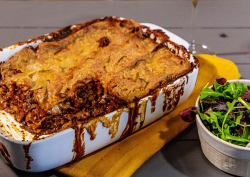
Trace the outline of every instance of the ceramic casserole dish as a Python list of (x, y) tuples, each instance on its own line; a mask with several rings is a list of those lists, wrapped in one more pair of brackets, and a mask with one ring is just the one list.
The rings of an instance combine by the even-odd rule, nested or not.
[[(0, 155), (5, 162), (18, 169), (31, 172), (39, 172), (48, 170), (78, 159), (83, 156), (95, 151), (131, 134), (153, 122), (172, 111), (179, 105), (189, 97), (195, 85), (198, 73), (199, 64), (197, 59), (190, 54), (186, 49), (189, 46), (187, 42), (174, 34), (156, 25), (148, 23), (140, 23), (146, 28), (142, 28), (142, 32), (146, 34), (148, 27), (152, 30), (162, 30), (170, 39), (164, 45), (181, 58), (185, 58), (190, 62), (193, 67), (191, 71), (166, 86), (159, 88), (157, 92), (153, 92), (147, 96), (140, 99), (135, 103), (136, 110), (131, 111), (128, 107), (122, 108), (111, 112), (103, 116), (96, 117), (87, 122), (78, 125), (73, 128), (69, 128), (52, 134), (41, 136), (35, 140), (33, 135), (24, 129), (22, 129), (22, 125), (15, 120), (12, 115), (2, 111), (0, 115)], [(53, 38), (58, 32), (52, 33), (22, 42), (20, 42), (12, 46), (4, 48), (0, 51), (0, 61), (5, 62), (18, 52), (24, 48), (31, 46), (35, 48), (46, 39), (47, 40)], [(156, 41), (160, 40), (154, 34), (149, 34), (150, 38)], [(79, 25), (73, 25), (66, 28), (65, 29), (80, 27)], [(60, 32), (64, 32), (63, 28)]]

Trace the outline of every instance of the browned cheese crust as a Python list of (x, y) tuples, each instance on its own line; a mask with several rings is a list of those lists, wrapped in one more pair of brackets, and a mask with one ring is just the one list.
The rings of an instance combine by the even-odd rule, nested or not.
[[(168, 84), (173, 82), (179, 77), (189, 72), (192, 66), (189, 61), (178, 56), (170, 51), (164, 44), (169, 38), (160, 31), (153, 31), (131, 20), (121, 20), (118, 18), (109, 17), (102, 19), (96, 20), (60, 30), (54, 34), (54, 39), (45, 39), (37, 48), (27, 47), (18, 52), (8, 61), (1, 65), (0, 102), (0, 109), (4, 110), (10, 113), (14, 114), (16, 120), (21, 123), (29, 131), (38, 134), (46, 134), (62, 130), (94, 117), (103, 115), (126, 106), (132, 102), (150, 94), (154, 90)], [(158, 43), (150, 38), (150, 34), (153, 34), (162, 42)], [(147, 33), (142, 29), (147, 29)]]

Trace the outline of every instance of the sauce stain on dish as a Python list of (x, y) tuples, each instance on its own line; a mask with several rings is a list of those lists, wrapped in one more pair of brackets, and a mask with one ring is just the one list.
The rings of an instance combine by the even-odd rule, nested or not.
[[(137, 130), (136, 127), (138, 123), (137, 120), (139, 115), (140, 117), (140, 122), (139, 129), (142, 128), (145, 120), (147, 103), (148, 100), (142, 100), (142, 101), (138, 103), (138, 102), (131, 103), (129, 106), (129, 112), (128, 121), (126, 126), (120, 138), (124, 138), (130, 135)], [(166, 114), (170, 112), (178, 105), (180, 98), (184, 93), (185, 79), (181, 79), (180, 81), (181, 82), (169, 87), (165, 87), (161, 89), (163, 93), (164, 98), (162, 111)], [(151, 113), (155, 112), (156, 101), (159, 95), (159, 92), (155, 92), (149, 99), (151, 102)]]
[(126, 109), (122, 109), (118, 110), (112, 117), (112, 120), (110, 120), (104, 116), (101, 117), (100, 120), (102, 123), (104, 127), (109, 128), (109, 134), (113, 135), (110, 137), (113, 138), (114, 138), (116, 134), (118, 131), (121, 115)]
[(127, 109), (126, 108), (118, 110), (116, 113), (114, 113), (111, 120), (104, 116), (101, 116), (97, 118), (90, 120), (89, 122), (78, 125), (74, 128), (75, 130), (75, 134), (74, 143), (73, 147), (72, 152), (74, 152), (73, 157), (71, 161), (74, 161), (79, 159), (86, 154), (85, 153), (84, 129), (86, 129), (88, 133), (90, 136), (90, 140), (94, 140), (95, 139), (97, 135), (96, 133), (96, 129), (98, 125), (98, 123), (102, 123), (103, 126), (109, 129), (109, 134), (111, 134), (111, 138), (114, 138), (116, 135), (117, 134), (120, 121), (121, 114), (125, 111), (127, 111)]
[(97, 134), (96, 135), (95, 131), (97, 127), (99, 122), (99, 117), (98, 119), (94, 119), (89, 121), (89, 122), (84, 124), (84, 129), (85, 127), (87, 131), (90, 135), (90, 140), (94, 140), (95, 139)]
[(174, 84), (173, 87), (164, 87), (162, 90), (164, 95), (163, 110), (164, 114), (166, 114), (170, 112), (178, 105), (180, 98), (184, 93), (185, 80), (183, 77), (181, 80), (180, 78), (180, 83)]
[(140, 106), (141, 105), (137, 103), (139, 102), (134, 102), (130, 104), (129, 103), (128, 114), (129, 112), (128, 117), (128, 121), (124, 130), (121, 136), (121, 138), (124, 138), (132, 134), (135, 129), (135, 128), (137, 124), (136, 120), (138, 117)]
[(114, 138), (118, 130), (120, 119), (122, 113), (127, 110), (125, 107), (124, 109), (120, 109), (115, 112), (117, 113), (114, 113), (111, 120), (105, 116), (101, 116), (93, 119), (88, 122), (83, 124), (83, 128), (85, 128), (90, 135), (90, 139), (93, 140), (95, 139), (97, 134), (95, 132), (99, 122), (101, 122), (104, 127), (109, 128), (109, 134), (111, 134), (111, 138)]
[(185, 76), (187, 81), (186, 80), (186, 84), (188, 84), (189, 78), (189, 76), (187, 75)]
[(140, 115), (140, 125), (139, 129), (142, 128), (145, 120), (146, 112), (147, 104), (148, 100), (142, 100), (141, 105), (140, 103), (141, 111), (139, 115)]
[[(121, 136), (121, 138), (124, 138), (130, 135), (137, 130), (143, 127), (144, 122), (145, 120), (147, 104), (148, 100), (141, 100), (139, 103), (138, 101), (130, 104), (128, 111), (128, 121), (124, 130)], [(139, 118), (140, 116), (139, 124), (139, 128), (137, 128), (138, 121), (137, 123), (138, 116)]]
[(12, 161), (11, 163), (11, 158), (8, 152), (6, 147), (4, 146), (5, 145), (0, 142), (0, 151), (2, 156), (6, 161), (9, 165), (13, 166)]
[(151, 95), (153, 96), (149, 96), (149, 100), (151, 101), (151, 113), (153, 113), (155, 111), (156, 107), (155, 108), (156, 104), (156, 101), (158, 97), (159, 93), (159, 90), (158, 90)]
[(74, 152), (73, 156), (71, 161), (75, 161), (79, 159), (83, 156), (84, 156), (85, 152), (85, 148), (84, 135), (84, 130), (83, 125), (77, 125), (75, 128), (75, 136), (74, 143), (73, 147), (72, 152)]
[(165, 112), (167, 107), (169, 107), (167, 106), (172, 103), (170, 103), (171, 101), (172, 100), (168, 98), (172, 98), (174, 96), (172, 95), (174, 90), (173, 89), (169, 87), (166, 87), (162, 89), (163, 95), (164, 95), (163, 108), (162, 107), (163, 112)]
[(23, 145), (24, 152), (25, 154), (25, 158), (27, 159), (26, 168), (27, 170), (31, 169), (30, 164), (32, 160), (33, 162), (33, 158), (30, 156), (29, 151), (30, 147), (32, 143), (27, 144), (29, 145)]

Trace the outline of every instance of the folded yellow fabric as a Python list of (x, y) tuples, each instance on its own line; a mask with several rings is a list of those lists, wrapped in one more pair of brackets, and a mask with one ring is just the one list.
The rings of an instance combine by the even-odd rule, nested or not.
[(87, 177), (98, 177), (96, 176), (108, 177), (112, 176), (121, 177), (131, 176), (144, 162), (171, 140), (190, 125), (190, 124), (181, 120), (179, 113), (184, 109), (194, 105), (200, 91), (208, 82), (212, 85), (215, 79), (223, 77), (229, 80), (232, 79), (238, 79), (240, 76), (238, 69), (234, 63), (228, 60), (220, 58), (214, 55), (198, 55), (197, 57), (200, 63), (200, 67), (196, 85), (190, 97), (172, 112), (145, 128), (124, 139), (85, 157), (79, 161), (72, 164), (67, 164), (54, 170), (69, 176), (80, 177), (86, 176)]

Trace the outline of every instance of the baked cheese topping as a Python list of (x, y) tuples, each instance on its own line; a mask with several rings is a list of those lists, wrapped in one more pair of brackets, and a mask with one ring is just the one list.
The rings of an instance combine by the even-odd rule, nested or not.
[[(188, 60), (180, 57), (170, 51), (164, 44), (169, 38), (159, 31), (146, 30), (140, 24), (130, 20), (122, 20), (110, 17), (89, 24), (82, 25), (81, 29), (71, 33), (62, 39), (42, 42), (36, 49), (29, 47), (24, 48), (1, 66), (0, 108), (16, 115), (16, 119), (24, 124), (28, 130), (35, 132), (40, 133), (37, 129), (45, 129), (47, 125), (42, 123), (56, 116), (62, 117), (59, 122), (61, 128), (65, 128), (73, 125), (71, 118), (76, 117), (77, 120), (105, 114), (129, 103), (148, 95), (154, 90), (175, 81), (179, 77), (191, 70), (191, 65)], [(93, 110), (102, 108), (100, 112), (93, 114)], [(158, 43), (153, 38), (154, 36), (162, 42)], [(14, 100), (16, 99), (22, 100), (22, 104)], [(109, 105), (111, 109), (106, 109)], [(51, 128), (52, 124), (46, 128)], [(57, 122), (54, 126), (58, 126)]]

